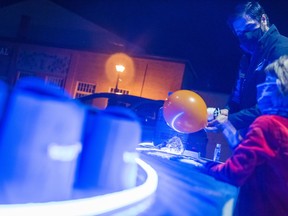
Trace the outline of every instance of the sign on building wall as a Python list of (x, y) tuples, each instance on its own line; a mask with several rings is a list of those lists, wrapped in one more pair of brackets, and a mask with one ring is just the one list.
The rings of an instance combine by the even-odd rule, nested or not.
[(6, 47), (0, 47), (0, 55), (2, 56), (5, 55), (3, 56), (8, 56), (10, 54), (10, 50)]
[(13, 49), (5, 46), (0, 46), (0, 79), (6, 79), (8, 74), (10, 62), (11, 62), (12, 53)]
[(44, 52), (40, 52), (28, 50), (20, 50), (18, 55), (17, 62), (17, 70), (45, 73), (53, 74), (62, 75), (66, 76), (68, 72), (69, 68), (70, 60), (70, 55), (54, 54)]

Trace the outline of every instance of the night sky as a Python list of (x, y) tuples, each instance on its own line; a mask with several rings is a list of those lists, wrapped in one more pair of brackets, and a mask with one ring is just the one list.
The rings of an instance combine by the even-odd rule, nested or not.
[[(115, 0), (51, 0), (59, 4), (102, 27), (114, 33), (127, 40), (140, 46), (146, 50), (147, 54), (178, 59), (182, 59), (190, 61), (198, 77), (195, 88), (201, 90), (214, 91), (228, 94), (231, 90), (237, 74), (237, 69), (238, 63), (241, 53), (236, 40), (227, 25), (226, 22), (229, 13), (238, 1), (226, 0)], [(288, 0), (267, 0), (261, 2), (269, 17), (271, 23), (275, 24), (281, 33), (288, 36)], [(18, 0), (1, 0), (1, 7)]]

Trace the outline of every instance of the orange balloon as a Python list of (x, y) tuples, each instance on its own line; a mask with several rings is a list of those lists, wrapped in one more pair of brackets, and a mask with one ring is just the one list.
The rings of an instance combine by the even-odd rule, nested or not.
[(196, 93), (192, 91), (186, 90), (178, 90), (171, 94), (164, 103), (163, 110), (163, 115), (166, 122), (171, 128), (178, 132), (185, 133), (192, 133), (200, 130), (206, 127), (207, 123), (207, 107), (205, 101)]

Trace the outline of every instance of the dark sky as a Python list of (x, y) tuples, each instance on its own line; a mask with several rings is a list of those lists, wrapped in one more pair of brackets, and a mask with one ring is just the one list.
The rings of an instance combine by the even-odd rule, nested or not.
[[(234, 0), (51, 0), (77, 13), (83, 17), (115, 33), (125, 39), (141, 46), (146, 50), (148, 54), (179, 59), (184, 59), (190, 61), (198, 77), (198, 89), (216, 91), (226, 93), (230, 92), (236, 77), (236, 72), (239, 59), (241, 53), (236, 40), (230, 31), (226, 23), (227, 16), (234, 6), (238, 1)], [(268, 0), (264, 1), (260, 1), (269, 17), (271, 22), (275, 24), (281, 33), (288, 36), (288, 0)], [(18, 0), (0, 0), (2, 5)]]

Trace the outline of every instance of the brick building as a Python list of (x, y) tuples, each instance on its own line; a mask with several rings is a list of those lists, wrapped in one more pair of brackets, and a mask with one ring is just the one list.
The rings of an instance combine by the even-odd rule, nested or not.
[[(64, 88), (71, 96), (76, 97), (97, 92), (115, 92), (115, 88), (123, 93), (155, 99), (164, 99), (170, 91), (174, 91), (183, 88), (188, 88), (193, 79), (193, 72), (188, 61), (171, 59), (146, 55), (143, 49), (126, 41), (98, 26), (60, 6), (47, 0), (30, 0), (11, 5), (0, 10), (0, 77), (13, 85), (17, 79), (27, 76), (35, 76), (42, 77), (48, 82), (54, 83)], [(124, 73), (118, 74), (115, 68), (118, 63), (125, 67)]]

